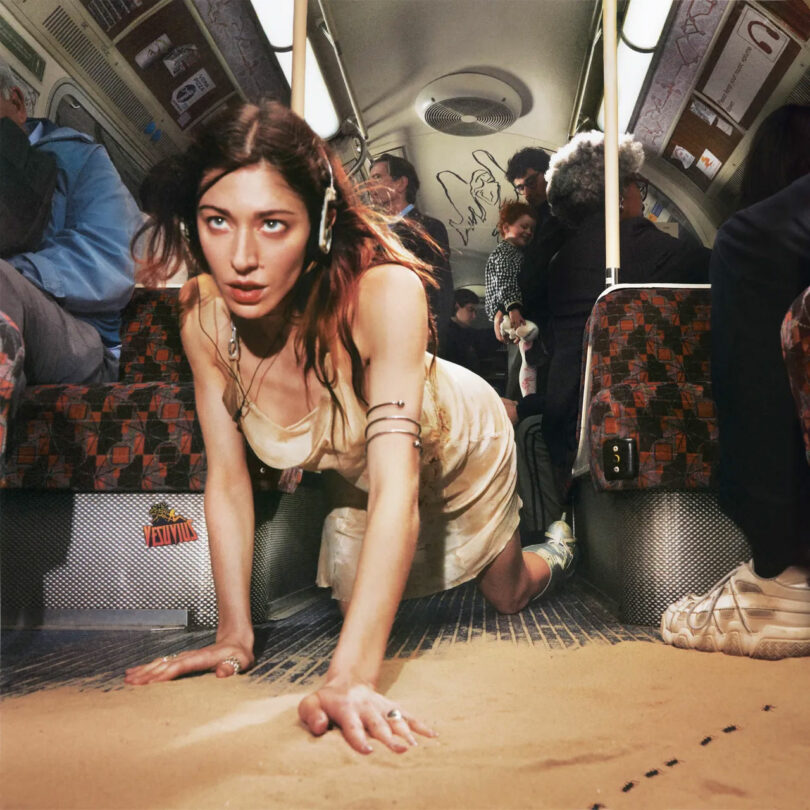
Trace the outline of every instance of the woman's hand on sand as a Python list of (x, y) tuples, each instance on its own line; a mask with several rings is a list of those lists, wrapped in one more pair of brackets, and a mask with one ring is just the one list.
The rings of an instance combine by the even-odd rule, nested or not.
[(190, 673), (213, 670), (218, 677), (228, 677), (250, 668), (254, 662), (251, 643), (242, 643), (223, 640), (206, 647), (160, 657), (146, 664), (126, 669), (125, 682), (132, 685), (142, 685), (171, 680)]
[(370, 686), (360, 682), (347, 683), (331, 682), (302, 700), (299, 706), (299, 716), (302, 722), (314, 736), (320, 736), (330, 728), (330, 723), (338, 726), (349, 745), (360, 753), (367, 754), (372, 752), (371, 739), (378, 740), (395, 752), (402, 753), (417, 744), (415, 733), (427, 737), (435, 737), (436, 733), (421, 722), (400, 709), (395, 702), (378, 693)]

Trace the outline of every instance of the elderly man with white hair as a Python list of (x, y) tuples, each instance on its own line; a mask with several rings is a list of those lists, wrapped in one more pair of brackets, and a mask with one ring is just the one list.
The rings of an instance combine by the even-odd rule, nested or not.
[[(134, 266), (129, 243), (142, 218), (138, 206), (122, 182), (105, 149), (87, 135), (44, 119), (29, 119), (23, 94), (8, 64), (0, 58), (0, 118), (5, 134), (0, 143), (11, 143), (18, 127), (29, 143), (21, 148), (52, 154), (56, 164), (55, 184), (42, 231), (34, 243), (0, 258), (0, 475), (6, 450), (7, 423), (18, 395), (26, 384), (108, 382), (118, 378), (121, 314), (134, 288)], [(3, 232), (0, 244), (9, 245), (17, 243), (16, 234)], [(4, 217), (0, 229), (12, 227)], [(14, 194), (6, 183), (2, 193)], [(25, 182), (24, 171), (20, 179), (22, 188)]]

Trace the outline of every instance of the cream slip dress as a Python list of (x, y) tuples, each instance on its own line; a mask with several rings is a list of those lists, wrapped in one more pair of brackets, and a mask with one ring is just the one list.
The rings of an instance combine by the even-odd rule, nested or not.
[[(414, 560), (403, 598), (423, 596), (451, 588), (477, 576), (504, 548), (518, 526), (520, 501), (516, 491), (516, 457), (513, 427), (495, 390), (481, 378), (466, 369), (438, 358), (431, 369), (432, 356), (425, 354), (426, 376), (421, 419), (422, 445), (419, 499), (420, 529)], [(334, 470), (358, 489), (369, 492), (365, 447), (366, 407), (358, 400), (351, 386), (349, 370), (338, 371), (334, 392), (343, 409), (346, 420), (336, 411), (325, 388), (314, 410), (287, 428), (274, 423), (250, 398), (244, 397), (239, 424), (248, 444), (264, 463), (279, 470), (297, 466), (310, 471)], [(332, 509), (324, 524), (317, 577), (318, 586), (331, 587), (333, 599), (350, 599), (366, 525), (366, 510), (343, 506)], [(234, 377), (228, 387), (247, 389), (239, 375), (237, 359), (230, 360)], [(242, 395), (226, 390), (224, 402), (241, 401)]]

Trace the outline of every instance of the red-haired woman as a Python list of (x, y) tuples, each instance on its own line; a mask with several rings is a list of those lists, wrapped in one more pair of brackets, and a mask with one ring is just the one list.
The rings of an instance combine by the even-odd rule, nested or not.
[(319, 736), (334, 722), (354, 749), (366, 753), (372, 737), (401, 752), (430, 730), (376, 690), (376, 682), (399, 599), (435, 592), (476, 577), (484, 595), (499, 611), (516, 612), (570, 571), (573, 550), (563, 536), (522, 552), (517, 532), (519, 500), (515, 493), (514, 441), (510, 422), (496, 393), (473, 373), (425, 354), (430, 323), (424, 290), (429, 273), (360, 202), (326, 146), (296, 115), (269, 101), (232, 110), (213, 123), (184, 155), (158, 167), (150, 177), (152, 220), (147, 233), (152, 255), (141, 274), (146, 281), (169, 277), (184, 259), (199, 272), (183, 289), (182, 341), (193, 371), (198, 415), (205, 440), (208, 470), (204, 503), (220, 617), (215, 644), (128, 670), (127, 682), (137, 684), (168, 680), (188, 672), (213, 669), (222, 678), (249, 668), (254, 660), (249, 601), (254, 525), (252, 497), (244, 441), (271, 467), (334, 470), (368, 497), (366, 508), (339, 508), (326, 521), (318, 578), (345, 606), (345, 619), (324, 685), (301, 702), (299, 713), (308, 730)]

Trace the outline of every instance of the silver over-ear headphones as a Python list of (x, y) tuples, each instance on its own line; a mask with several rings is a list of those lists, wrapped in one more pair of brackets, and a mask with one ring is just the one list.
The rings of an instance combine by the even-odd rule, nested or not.
[(327, 156), (325, 156), (325, 161), (328, 168), (330, 180), (329, 185), (325, 190), (323, 203), (320, 220), (318, 238), (318, 245), (320, 250), (324, 255), (328, 255), (331, 249), (332, 239), (332, 230), (333, 222), (329, 218), (329, 205), (336, 200), (337, 195), (334, 183), (334, 176), (331, 164)]

